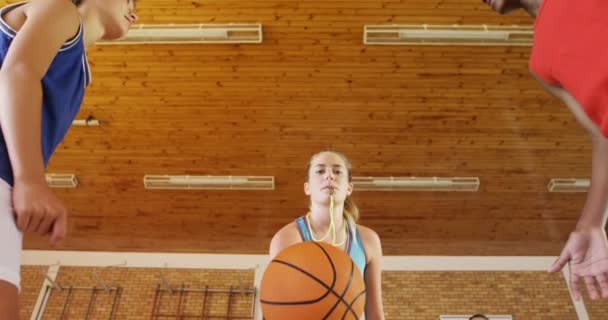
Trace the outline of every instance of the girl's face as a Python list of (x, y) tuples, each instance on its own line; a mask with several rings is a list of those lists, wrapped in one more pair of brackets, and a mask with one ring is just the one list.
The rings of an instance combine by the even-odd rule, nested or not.
[[(125, 36), (132, 24), (137, 21), (137, 17), (135, 14), (135, 0), (93, 0), (95, 6), (99, 13), (101, 21), (105, 30), (103, 40), (111, 40), (118, 39)], [(88, 2), (92, 0), (84, 0)]]
[(330, 201), (330, 195), (334, 195), (334, 201), (339, 203), (345, 201), (346, 197), (352, 193), (353, 187), (349, 180), (349, 173), (344, 160), (339, 155), (332, 152), (322, 152), (314, 157), (311, 161), (308, 176), (308, 181), (304, 185), (305, 194), (311, 198), (311, 202), (324, 205), (328, 205)]

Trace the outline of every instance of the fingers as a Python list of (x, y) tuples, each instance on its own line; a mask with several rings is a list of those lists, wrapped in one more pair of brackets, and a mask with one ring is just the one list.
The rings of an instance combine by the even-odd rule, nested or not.
[(48, 215), (41, 221), (39, 227), (34, 231), (41, 235), (46, 235), (50, 233), (55, 217)]
[(54, 244), (65, 237), (67, 218), (67, 213), (65, 208), (61, 202), (48, 190), (48, 186), (39, 186), (35, 185), (31, 186), (26, 184), (21, 187), (17, 185), (13, 188), (12, 199), (12, 203), (15, 215), (16, 224), (18, 229), (23, 232), (35, 232), (44, 235), (50, 235), (49, 243)]
[(42, 220), (48, 215), (43, 212), (33, 212), (30, 216), (29, 222), (25, 230), (27, 232), (36, 232), (42, 221)]
[(595, 283), (595, 278), (590, 276), (587, 276), (583, 278), (587, 289), (587, 292), (589, 296), (592, 300), (595, 300), (599, 298), (599, 293)]
[(54, 221), (52, 227), (51, 235), (50, 240), (50, 244), (54, 244), (63, 239), (65, 236), (66, 231), (67, 227), (67, 215), (65, 211), (63, 211)]
[[(34, 232), (43, 235), (51, 233), (53, 243), (62, 239), (65, 235), (65, 226), (66, 220), (65, 218), (66, 214), (63, 208), (59, 209), (48, 209), (45, 211), (37, 211), (32, 209), (16, 211), (17, 226), (20, 231), (25, 232)], [(55, 229), (55, 223), (56, 225), (59, 219), (59, 225)]]
[(571, 257), (566, 247), (562, 250), (560, 257), (552, 264), (548, 270), (548, 272), (549, 272), (553, 273), (561, 271), (571, 258)]
[(25, 232), (30, 222), (31, 216), (31, 211), (29, 210), (21, 210), (17, 211), (16, 209), (15, 213), (17, 218), (17, 226), (20, 231)]
[(581, 297), (580, 290), (578, 282), (580, 277), (577, 275), (573, 273), (571, 273), (570, 276), (570, 285), (573, 298), (577, 301), (579, 301)]
[(597, 282), (599, 285), (601, 292), (601, 297), (604, 298), (608, 298), (608, 282), (604, 274), (600, 274), (595, 277)]

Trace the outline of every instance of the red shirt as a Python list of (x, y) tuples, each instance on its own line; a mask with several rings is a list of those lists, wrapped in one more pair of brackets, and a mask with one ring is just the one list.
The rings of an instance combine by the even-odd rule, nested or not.
[(562, 87), (572, 95), (583, 108), (590, 119), (597, 124), (604, 136), (608, 137), (608, 0), (543, 0), (537, 16), (534, 28), (534, 43), (530, 60), (530, 70), (539, 77), (549, 84)]

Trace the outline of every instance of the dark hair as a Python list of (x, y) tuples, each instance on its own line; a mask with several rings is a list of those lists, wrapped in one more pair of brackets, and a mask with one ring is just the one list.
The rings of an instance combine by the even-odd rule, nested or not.
[(73, 0), (71, 1), (75, 4), (73, 5), (79, 6), (82, 2), (82, 0)]
[(470, 320), (472, 320), (476, 318), (482, 318), (486, 320), (489, 320), (489, 318), (483, 314), (476, 314), (472, 315), (469, 319)]

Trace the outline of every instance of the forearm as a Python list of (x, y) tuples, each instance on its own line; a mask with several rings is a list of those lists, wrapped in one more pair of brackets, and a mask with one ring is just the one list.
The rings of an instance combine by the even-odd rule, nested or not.
[(41, 142), (41, 125), (42, 91), (40, 78), (25, 69), (13, 68), (15, 69), (3, 69), (0, 73), (0, 125), (8, 151), (15, 180), (32, 181), (41, 182), (44, 178), (44, 167)]
[(381, 277), (381, 265), (380, 258), (376, 258), (369, 266), (365, 276), (366, 292), (366, 301), (365, 312), (366, 320), (385, 320), (384, 314), (382, 296)]
[(369, 298), (366, 304), (365, 310), (365, 314), (366, 320), (383, 320), (385, 319), (384, 315), (382, 299), (380, 291), (371, 290), (373, 291), (366, 294), (373, 296)]
[(588, 192), (586, 202), (581, 216), (577, 224), (577, 228), (584, 229), (592, 227), (601, 227), (605, 226), (607, 217), (606, 210), (608, 199), (608, 140), (601, 136), (596, 137), (592, 137), (592, 169), (591, 186)]
[(383, 311), (379, 310), (373, 310), (369, 308), (366, 308), (365, 316), (365, 320), (385, 320), (385, 317)]

